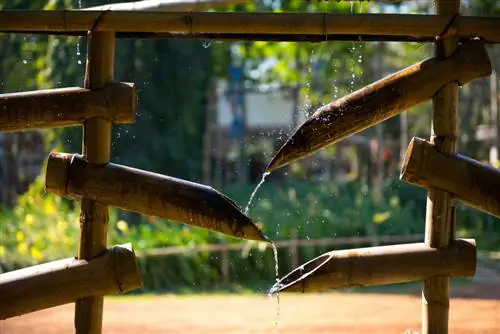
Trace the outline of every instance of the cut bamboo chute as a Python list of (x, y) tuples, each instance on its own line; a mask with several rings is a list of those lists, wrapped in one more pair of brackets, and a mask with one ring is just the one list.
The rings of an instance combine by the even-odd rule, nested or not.
[(131, 83), (112, 83), (100, 89), (94, 90), (76, 87), (34, 91), (4, 94), (0, 94), (0, 131), (12, 131), (81, 125), (84, 121), (94, 117), (106, 117), (116, 124), (130, 124), (135, 121), (136, 105), (136, 92), (135, 85)]
[(489, 75), (492, 70), (490, 61), (484, 44), (479, 41), (471, 41), (463, 44), (458, 51), (444, 60), (433, 58), (428, 59), (399, 71), (320, 108), (304, 122), (280, 149), (268, 165), (265, 171), (270, 172), (297, 160), (308, 156), (349, 136), (371, 127), (431, 98), (437, 90), (447, 83), (457, 81), (462, 85), (481, 77)]
[(435, 275), (443, 275), (455, 277), (468, 277), (474, 275), (476, 266), (476, 248), (475, 241), (470, 239), (460, 239), (453, 242), (449, 247), (438, 250), (427, 246), (423, 243), (419, 243), (372, 247), (337, 251), (327, 252), (295, 269), (277, 282), (269, 293), (288, 292), (313, 292), (343, 288), (395, 284), (422, 280)]
[(80, 199), (84, 198), (98, 201), (104, 204), (127, 210), (154, 216), (208, 229), (226, 234), (235, 237), (261, 241), (269, 241), (259, 228), (249, 217), (245, 215), (233, 201), (213, 188), (200, 184), (137, 169), (110, 163), (103, 165), (89, 164), (78, 155), (52, 152), (49, 156), (46, 174), (46, 191), (72, 199)]
[[(413, 41), (422, 41), (433, 42), (448, 24), (453, 16), (398, 14), (360, 14), (356, 15), (329, 13), (275, 13), (197, 12), (188, 13), (182, 12), (107, 11), (96, 29), (116, 32), (118, 39), (122, 33), (130, 35), (134, 33), (139, 39), (141, 34), (169, 34), (187, 38), (194, 35), (212, 34), (215, 39), (220, 35), (232, 36), (241, 40), (265, 40), (267, 35), (283, 41), (290, 40), (298, 40), (305, 41), (311, 38), (315, 40), (328, 41), (336, 40), (338, 36), (343, 39), (359, 41), (368, 38), (372, 40)], [(86, 35), (103, 11), (61, 11), (25, 11), (3, 10), (0, 14), (0, 32), (78, 35)], [(487, 43), (500, 43), (500, 19), (496, 17), (477, 17), (459, 16), (450, 30), (463, 40), (479, 37)]]
[(437, 150), (435, 146), (423, 139), (412, 138), (405, 155), (401, 171), (400, 179), (410, 184), (429, 189), (435, 188), (443, 190), (452, 194), (454, 199), (476, 209), (500, 218), (500, 170), (459, 154), (445, 154)]
[(89, 261), (70, 258), (51, 262), (5, 273), (0, 275), (0, 320), (48, 308), (73, 302), (79, 298), (95, 295), (102, 295), (119, 294), (127, 292), (142, 286), (140, 271), (137, 265), (135, 255), (131, 243), (112, 247), (101, 256)]

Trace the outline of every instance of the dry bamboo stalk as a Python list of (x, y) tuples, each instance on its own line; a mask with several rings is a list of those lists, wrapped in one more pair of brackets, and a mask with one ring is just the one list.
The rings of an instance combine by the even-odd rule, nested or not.
[(135, 84), (125, 83), (114, 83), (98, 90), (92, 90), (76, 87), (4, 94), (0, 94), (0, 110), (4, 110), (0, 114), (0, 131), (17, 131), (29, 129), (81, 125), (84, 121), (97, 116), (105, 117), (118, 124), (132, 124), (135, 120), (136, 98)]
[[(452, 153), (456, 151), (456, 139), (458, 135), (458, 85), (453, 82), (442, 87), (433, 97), (433, 115), (431, 133), (431, 142), (436, 145), (436, 148), (444, 153)], [(441, 189), (430, 189), (427, 196), (425, 238), (425, 244), (431, 247), (439, 248), (446, 247), (454, 238), (453, 232), (455, 231), (452, 204), (452, 197)], [(448, 333), (449, 313), (449, 277), (442, 275), (425, 280), (422, 292), (422, 334), (443, 333)], [(435, 54), (438, 59), (443, 59), (454, 53), (457, 48), (457, 41), (456, 36), (452, 36), (437, 40), (435, 44)], [(446, 17), (458, 14), (460, 9), (460, 0), (435, 0), (437, 14)], [(469, 66), (469, 62), (462, 65)]]
[(252, 0), (165, 0), (145, 0), (139, 1), (103, 5), (81, 9), (84, 10), (95, 10), (130, 11), (201, 11), (210, 9), (217, 6), (225, 6), (252, 3)]
[(131, 243), (112, 247), (103, 255), (90, 261), (68, 258), (5, 273), (0, 275), (0, 321), (9, 318), (72, 302), (79, 298), (94, 295), (106, 295), (124, 293), (142, 286), (140, 271), (137, 265), (135, 255)]
[(457, 277), (466, 277), (474, 275), (476, 266), (476, 246), (474, 240), (467, 239), (465, 240), (457, 240), (451, 244), (447, 248), (437, 249), (429, 247), (423, 243), (419, 243), (371, 247), (327, 252), (295, 269), (286, 275), (275, 284), (271, 290), (272, 293), (281, 292), (314, 292), (342, 288), (393, 284), (423, 280), (436, 274)]
[(429, 189), (440, 189), (450, 193), (456, 199), (467, 205), (479, 210), (500, 218), (500, 170), (458, 154), (445, 154), (437, 150), (434, 145), (419, 138), (413, 138), (406, 151), (400, 178), (408, 183)]
[(408, 109), (433, 97), (436, 91), (449, 82), (458, 81), (463, 85), (473, 80), (490, 74), (492, 70), (488, 55), (483, 43), (479, 41), (471, 41), (462, 45), (459, 50), (445, 60), (439, 60), (435, 58), (428, 59), (399, 71), (320, 108), (304, 122), (285, 144), (279, 150), (265, 170), (270, 172), (297, 160), (305, 157), (350, 136), (397, 115)]
[[(106, 249), (107, 235), (107, 228), (109, 217), (108, 207), (102, 203), (84, 198), (81, 203), (80, 224), (81, 228), (80, 245), (78, 253), (78, 259), (91, 259), (101, 254)], [(88, 37), (88, 48), (85, 79), (85, 87), (89, 89), (100, 89), (113, 81), (115, 48), (115, 37), (113, 32), (91, 32)], [(112, 125), (110, 120), (103, 117), (95, 117), (83, 123), (83, 154), (85, 159), (91, 163), (102, 164), (109, 162), (111, 146), (111, 131)], [(97, 295), (77, 300), (75, 307), (75, 328), (77, 334), (100, 334), (102, 330), (103, 296)]]
[(250, 218), (243, 213), (233, 201), (211, 187), (150, 172), (110, 163), (105, 165), (88, 164), (81, 156), (62, 153), (51, 153), (49, 156), (46, 175), (46, 191), (54, 193), (72, 199), (80, 199), (85, 198), (95, 200), (107, 205), (118, 207), (122, 209), (159, 217), (216, 231), (235, 237), (261, 241), (269, 241)]
[[(410, 41), (434, 41), (450, 21), (451, 16), (399, 14), (361, 14), (357, 15), (326, 13), (240, 13), (194, 12), (190, 13), (180, 12), (153, 12), (111, 11), (106, 13), (97, 29), (122, 33), (172, 33), (182, 35), (205, 33), (231, 34), (236, 35), (247, 34), (280, 35), (284, 38), (301, 35), (320, 36), (325, 40), (335, 40), (337, 35), (352, 36), (352, 40), (359, 41), (359, 37), (376, 36), (381, 39), (401, 40)], [(6, 11), (0, 11), (0, 32), (35, 32), (45, 34), (61, 33), (85, 35), (102, 11)], [(496, 17), (470, 17), (464, 16), (457, 19), (450, 30), (463, 40), (479, 37), (487, 43), (500, 43), (500, 19)]]

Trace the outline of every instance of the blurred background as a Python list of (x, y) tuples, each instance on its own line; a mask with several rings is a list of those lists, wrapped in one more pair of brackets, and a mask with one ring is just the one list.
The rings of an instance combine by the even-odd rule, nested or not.
[[(134, 125), (114, 126), (112, 144), (112, 162), (211, 185), (234, 199), (243, 209), (272, 156), (288, 137), (316, 108), (433, 54), (433, 44), (378, 42), (226, 42), (191, 40), (122, 40), (116, 44), (115, 78), (119, 81), (134, 82), (138, 90), (138, 116)], [(432, 105), (429, 101), (383, 123), (349, 138), (308, 158), (272, 173), (257, 193), (249, 213), (273, 240), (297, 240), (279, 249), (280, 275), (328, 250), (418, 241), (423, 240), (427, 191), (399, 181), (401, 159), (412, 136), (428, 138), (430, 134)], [(273, 251), (252, 242), (245, 242), (201, 229), (111, 209), (109, 244), (132, 242), (138, 254), (145, 287), (138, 293), (192, 293), (220, 291), (265, 293), (275, 279)], [(49, 151), (81, 152), (81, 127), (0, 134), (0, 272), (75, 255), (79, 238), (79, 204), (44, 192), (44, 167)], [(83, 85), (86, 49), (86, 38), (11, 34), (0, 34), (0, 93)], [(498, 150), (500, 142), (498, 78), (493, 75), (473, 82), (460, 89), (460, 125), (459, 152), (482, 162), (499, 167)], [(277, 12), (400, 13), (435, 14), (434, 1), (343, 1), (263, 0), (213, 8), (217, 11)], [(457, 237), (476, 238), (483, 267), (494, 270), (499, 268), (500, 224), (498, 219), (458, 204)], [(94, 0), (3, 0), (0, 9), (63, 9), (88, 7), (114, 2)], [(461, 15), (500, 16), (500, 2), (492, 0), (462, 0)], [(500, 50), (498, 46), (488, 46), (493, 69), (500, 70)], [(214, 252), (208, 245), (239, 243), (237, 250), (220, 247)]]

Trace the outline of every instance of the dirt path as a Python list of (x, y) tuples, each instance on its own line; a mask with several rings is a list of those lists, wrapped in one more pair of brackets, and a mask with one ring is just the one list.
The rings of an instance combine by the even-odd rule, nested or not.
[[(272, 333), (276, 316), (276, 301), (264, 296), (230, 296), (171, 296), (120, 298), (110, 298), (105, 301), (104, 333), (111, 334), (196, 333)], [(403, 333), (408, 329), (420, 330), (420, 297), (408, 295), (337, 293), (324, 293), (322, 294), (292, 295), (282, 296), (280, 312), (278, 333)], [(456, 298), (451, 301), (450, 326), (450, 333), (459, 334), (471, 333), (494, 334), (500, 333), (500, 299), (474, 299)], [(60, 334), (73, 332), (73, 304), (55, 308), (11, 319), (0, 323), (0, 334)]]

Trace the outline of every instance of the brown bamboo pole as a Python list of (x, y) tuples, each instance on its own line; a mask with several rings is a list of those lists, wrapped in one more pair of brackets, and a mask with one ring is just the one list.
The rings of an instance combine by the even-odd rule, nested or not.
[[(442, 87), (433, 97), (433, 113), (431, 133), (431, 141), (440, 152), (447, 153), (452, 153), (456, 151), (456, 144), (458, 133), (458, 85), (454, 81)], [(426, 219), (425, 230), (425, 244), (434, 248), (444, 248), (454, 239), (455, 230), (451, 195), (440, 189), (429, 189), (427, 197)], [(425, 281), (422, 292), (422, 334), (448, 333), (449, 313), (449, 275), (436, 276)], [(451, 37), (438, 39), (435, 44), (435, 56), (439, 59), (443, 59), (454, 53), (457, 48), (457, 40), (452, 34)], [(460, 12), (460, 0), (435, 0), (437, 14), (447, 18)], [(465, 63), (461, 66), (469, 66), (469, 63)]]
[(445, 83), (458, 81), (463, 85), (473, 80), (490, 74), (492, 70), (488, 54), (483, 43), (479, 41), (472, 41), (463, 44), (453, 55), (443, 60), (434, 57), (415, 64), (375, 82), (320, 108), (306, 120), (279, 150), (265, 170), (270, 172), (299, 159), (303, 158), (359, 132), (395, 116), (408, 109), (431, 98)]
[(135, 255), (131, 243), (112, 247), (100, 257), (88, 261), (69, 258), (50, 262), (6, 273), (0, 275), (0, 321), (5, 319), (48, 308), (73, 302), (79, 298), (95, 295), (104, 295), (124, 293), (142, 286), (140, 271), (137, 265)]
[(102, 10), (125, 11), (201, 11), (210, 9), (219, 6), (225, 6), (252, 3), (252, 0), (144, 0), (142, 1), (127, 2), (104, 5), (80, 9), (83, 10)]
[[(360, 14), (356, 15), (328, 13), (251, 13), (233, 12), (229, 13), (213, 12), (162, 12), (110, 11), (105, 14), (97, 30), (102, 31), (114, 31), (118, 33), (150, 33), (155, 34), (170, 33), (186, 37), (199, 34), (224, 34), (236, 36), (258, 34), (279, 36), (284, 40), (300, 35), (304, 38), (318, 36), (323, 40), (335, 40), (337, 36), (349, 37), (350, 41), (373, 37), (384, 40), (426, 41), (431, 42), (440, 34), (450, 21), (451, 16), (399, 14)], [(21, 11), (5, 10), (0, 12), (0, 32), (17, 32), (49, 34), (59, 33), (85, 35), (103, 11)], [(457, 19), (450, 30), (463, 40), (479, 37), (487, 43), (500, 43), (500, 19), (496, 17), (469, 17), (465, 16)]]
[(136, 98), (135, 84), (126, 83), (113, 83), (97, 90), (92, 90), (76, 87), (34, 91), (4, 94), (0, 94), (0, 131), (16, 131), (39, 128), (60, 127), (80, 125), (86, 120), (99, 116), (106, 118), (117, 124), (132, 124), (135, 120)]
[(458, 277), (474, 276), (476, 265), (476, 246), (474, 240), (468, 239), (466, 240), (457, 240), (445, 248), (439, 249), (431, 248), (423, 243), (419, 243), (371, 247), (327, 252), (293, 270), (278, 281), (272, 288), (270, 292), (314, 292), (332, 289), (378, 285), (395, 284), (422, 280), (437, 274)]
[(85, 198), (126, 210), (145, 214), (196, 226), (223, 233), (235, 237), (261, 241), (269, 241), (259, 228), (249, 217), (245, 215), (233, 201), (221, 193), (208, 186), (137, 169), (110, 163), (103, 165), (92, 164), (88, 163), (79, 155), (60, 153), (50, 153), (46, 173), (46, 191), (72, 199), (80, 199)]
[(413, 138), (406, 151), (400, 178), (408, 183), (429, 189), (440, 189), (450, 193), (454, 199), (474, 208), (500, 218), (500, 170), (458, 154), (445, 154), (439, 151), (434, 145), (419, 138)]
[[(99, 89), (113, 81), (114, 69), (115, 41), (114, 32), (94, 32), (88, 34), (88, 47), (85, 80), (85, 88), (92, 89)], [(107, 228), (109, 217), (108, 207), (99, 202), (84, 198), (81, 203), (80, 224), (81, 228), (80, 247), (78, 253), (78, 259), (92, 259), (99, 255), (106, 249), (107, 235)], [(85, 159), (91, 163), (100, 164), (105, 164), (109, 162), (111, 146), (111, 131), (112, 125), (110, 120), (103, 117), (95, 117), (85, 122), (83, 126), (83, 154)], [(91, 297), (77, 300), (75, 307), (75, 326), (77, 334), (100, 334), (102, 330), (103, 296), (96, 295)]]

